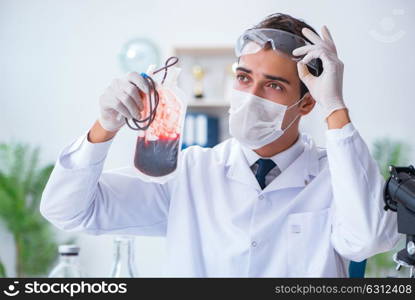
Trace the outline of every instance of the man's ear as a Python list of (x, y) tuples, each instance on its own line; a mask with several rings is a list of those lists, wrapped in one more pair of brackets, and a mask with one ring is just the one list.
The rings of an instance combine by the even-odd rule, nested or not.
[(300, 104), (300, 113), (303, 117), (304, 116), (311, 112), (314, 107), (316, 103), (316, 102), (309, 92), (308, 92), (304, 95), (303, 99)]

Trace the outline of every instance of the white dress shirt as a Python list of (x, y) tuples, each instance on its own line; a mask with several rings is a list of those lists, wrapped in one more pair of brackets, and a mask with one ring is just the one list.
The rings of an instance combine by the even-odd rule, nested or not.
[(276, 165), (274, 168), (269, 171), (265, 178), (265, 184), (267, 185), (279, 175), (300, 156), (303, 152), (305, 147), (303, 142), (300, 136), (295, 143), (285, 150), (271, 157), (262, 157), (253, 150), (245, 146), (241, 145), (244, 154), (249, 166), (251, 166), (252, 173), (256, 174), (258, 167), (257, 160), (263, 158), (267, 158), (272, 160)]

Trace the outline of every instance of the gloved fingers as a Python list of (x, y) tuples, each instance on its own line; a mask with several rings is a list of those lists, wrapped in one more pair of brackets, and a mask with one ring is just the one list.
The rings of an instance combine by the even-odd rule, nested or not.
[(129, 114), (135, 118), (135, 119), (139, 119), (140, 117), (140, 111), (136, 103), (132, 97), (123, 91), (119, 96), (120, 97), (117, 97), (121, 102), (128, 110)]
[(337, 54), (337, 50), (333, 39), (330, 32), (326, 26), (324, 25), (321, 30), (322, 36), (324, 41), (325, 41), (330, 44), (331, 49), (332, 47), (333, 52)]
[(316, 48), (317, 47), (319, 47), (319, 45), (308, 45), (300, 47), (299, 47), (293, 50), (292, 54), (295, 56), (299, 56), (307, 54), (310, 51)]
[[(112, 109), (113, 109), (119, 113), (119, 114), (128, 119), (130, 119), (135, 118), (131, 114), (127, 107), (122, 103), (120, 99), (118, 99), (118, 101), (113, 105)], [(122, 118), (118, 117), (118, 121), (119, 120)]]
[[(118, 88), (116, 92), (116, 96), (119, 101), (121, 101), (121, 102), (128, 111), (131, 117), (136, 118), (140, 118), (140, 113), (138, 109), (138, 107), (133, 98), (125, 91), (126, 85), (127, 83), (123, 80), (119, 80), (117, 81), (118, 85)], [(132, 85), (134, 84), (130, 83), (128, 84)]]
[(318, 35), (308, 28), (304, 27), (302, 30), (303, 35), (315, 45), (321, 44), (323, 41)]
[(323, 39), (323, 40), (332, 42), (334, 45), (334, 41), (330, 32), (327, 26), (325, 25), (324, 25), (321, 30), (322, 35)]
[(143, 93), (148, 94), (149, 91), (147, 82), (146, 81), (143, 77), (136, 72), (132, 72), (127, 74), (127, 80), (131, 83), (137, 86), (139, 90), (141, 90)]
[[(297, 48), (293, 51), (293, 55), (299, 56), (303, 55), (306, 56), (308, 54), (313, 52), (322, 53), (326, 52), (336, 54), (330, 46), (325, 44), (321, 44), (317, 45), (310, 45), (304, 46)], [(303, 61), (305, 57), (303, 57), (302, 59)], [(307, 63), (309, 62), (308, 60)]]
[(125, 117), (129, 119), (131, 118), (131, 116), (127, 108), (125, 108), (123, 104), (119, 101), (118, 100), (115, 102), (111, 102), (111, 104), (106, 106), (105, 109), (105, 111), (111, 115), (113, 116), (111, 117), (116, 119), (114, 121), (118, 122), (122, 121)]
[[(324, 48), (328, 49), (332, 52), (337, 55), (337, 51), (332, 37), (326, 26), (323, 26), (321, 32), (322, 30), (322, 35), (323, 39), (322, 39), (315, 33), (309, 29), (307, 28), (303, 28), (302, 32), (306, 38), (307, 37), (315, 46), (325, 47)], [(302, 48), (305, 46), (301, 47)]]
[(122, 89), (124, 92), (125, 93), (134, 100), (135, 104), (138, 108), (140, 110), (142, 110), (144, 107), (142, 99), (138, 88), (136, 85), (129, 82), (123, 81), (121, 84)]
[(128, 116), (128, 118), (132, 118), (132, 117), (136, 118), (140, 115), (139, 114), (138, 108), (134, 101), (132, 97), (131, 97), (125, 92), (123, 87), (124, 83), (121, 79), (116, 82), (118, 83), (117, 90), (116, 89), (115, 94), (118, 103), (119, 102), (123, 105), (121, 106), (117, 103), (118, 106), (115, 108), (121, 107), (122, 110), (124, 108), (128, 110), (128, 115), (127, 115), (123, 113), (124, 116)]
[(341, 63), (337, 57), (335, 53), (325, 47), (318, 47), (311, 51), (306, 54), (301, 61), (302, 63), (307, 64), (312, 60), (318, 58), (322, 60), (324, 70), (323, 73), (325, 74), (329, 71), (335, 70), (336, 66), (340, 64)]
[(309, 70), (306, 65), (300, 61), (300, 62), (297, 63), (297, 68), (300, 79), (307, 85), (315, 76), (309, 72)]
[(116, 115), (115, 119), (117, 122), (121, 122), (124, 118), (124, 116), (118, 112), (114, 110), (114, 111)]
[(110, 99), (111, 100), (107, 102), (106, 107), (110, 109), (114, 110), (123, 116), (130, 119), (133, 117), (129, 111), (128, 109), (123, 103), (120, 98), (122, 98), (122, 91), (120, 91), (118, 86), (117, 85), (117, 90), (114, 90), (112, 86), (108, 91), (108, 99)]
[(321, 46), (310, 51), (305, 55), (301, 61), (302, 63), (307, 64), (313, 59), (320, 58), (321, 58), (322, 53), (324, 52)]

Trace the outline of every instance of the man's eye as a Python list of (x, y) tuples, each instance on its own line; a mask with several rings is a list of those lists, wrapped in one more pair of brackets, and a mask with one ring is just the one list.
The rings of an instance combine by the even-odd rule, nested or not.
[(245, 82), (249, 81), (248, 80), (247, 76), (240, 74), (239, 73), (236, 77), (238, 81)]
[(275, 83), (270, 83), (269, 87), (270, 87), (277, 90), (282, 91), (283, 89), (281, 86)]

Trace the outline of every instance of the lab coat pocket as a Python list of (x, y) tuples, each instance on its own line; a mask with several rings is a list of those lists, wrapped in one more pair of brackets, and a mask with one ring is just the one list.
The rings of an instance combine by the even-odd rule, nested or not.
[(314, 277), (317, 270), (325, 266), (328, 248), (327, 246), (330, 241), (329, 208), (311, 212), (289, 214), (286, 221), (284, 231), (287, 244), (286, 260), (288, 273), (290, 277)]

